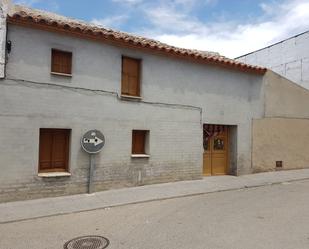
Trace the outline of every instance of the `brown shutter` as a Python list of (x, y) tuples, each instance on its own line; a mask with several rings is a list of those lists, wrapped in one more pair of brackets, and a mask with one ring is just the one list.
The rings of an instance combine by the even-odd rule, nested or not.
[(39, 157), (39, 169), (42, 170), (46, 170), (51, 168), (52, 166), (52, 157), (53, 137), (53, 133), (49, 130), (45, 129), (41, 129), (40, 134), (40, 147), (39, 152), (40, 150)]
[(67, 171), (68, 169), (69, 142), (70, 130), (62, 129), (40, 129), (40, 144), (39, 167), (39, 171)]
[(129, 62), (127, 58), (123, 57), (122, 62), (122, 90), (121, 88), (122, 94), (126, 95), (129, 95), (129, 77), (128, 70), (127, 70)]
[(51, 71), (55, 73), (72, 74), (72, 54), (71, 52), (59, 51), (61, 50), (52, 49), (52, 54)]
[(67, 135), (68, 130), (55, 130), (53, 136), (53, 145), (52, 156), (53, 154), (52, 162), (52, 166), (54, 170), (63, 170), (67, 169), (67, 161), (68, 149), (68, 133)]
[(140, 96), (140, 60), (130, 58), (126, 57), (122, 57), (122, 94), (126, 95), (135, 96)]
[(145, 154), (145, 147), (146, 131), (142, 130), (133, 130), (132, 135), (132, 154)]

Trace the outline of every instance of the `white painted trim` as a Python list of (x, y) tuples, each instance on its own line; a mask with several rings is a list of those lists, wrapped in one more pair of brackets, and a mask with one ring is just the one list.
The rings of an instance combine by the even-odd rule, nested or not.
[(139, 96), (137, 96), (125, 95), (121, 94), (121, 98), (131, 99), (129, 98), (134, 99), (135, 99), (139, 100), (143, 98)]
[(133, 154), (132, 153), (131, 158), (148, 158), (151, 156), (147, 154)]
[(55, 72), (51, 72), (52, 75), (55, 75), (68, 77), (72, 77), (72, 74), (68, 74)]
[(55, 177), (66, 177), (71, 176), (71, 173), (67, 172), (48, 172), (46, 173), (38, 173), (38, 177), (46, 178)]

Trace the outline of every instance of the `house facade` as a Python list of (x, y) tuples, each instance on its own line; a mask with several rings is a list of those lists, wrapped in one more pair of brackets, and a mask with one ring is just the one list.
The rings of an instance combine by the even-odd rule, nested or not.
[[(229, 174), (237, 175), (270, 170), (309, 167), (308, 162), (309, 110), (309, 93), (288, 80), (262, 67), (252, 66), (231, 60), (214, 53), (176, 48), (148, 39), (106, 29), (49, 13), (18, 6), (7, 7), (7, 13), (2, 15), (2, 51), (3, 59), (0, 83), (0, 165), (2, 172), (0, 176), (0, 202), (81, 193), (87, 192), (89, 177), (89, 155), (81, 147), (81, 136), (90, 129), (100, 130), (105, 136), (104, 148), (95, 158), (94, 191), (140, 185), (181, 180), (199, 179), (203, 176)], [(289, 139), (296, 136), (298, 141)], [(275, 129), (275, 133), (270, 133), (270, 129)], [(288, 150), (284, 145), (288, 141)]]
[(236, 60), (254, 65), (266, 67), (298, 84), (307, 89), (309, 89), (309, 31), (307, 31), (274, 44), (269, 46), (236, 58)]

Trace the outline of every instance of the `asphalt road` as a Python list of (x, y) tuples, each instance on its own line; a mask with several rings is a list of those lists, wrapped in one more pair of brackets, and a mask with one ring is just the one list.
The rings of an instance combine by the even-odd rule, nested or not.
[(65, 242), (75, 237), (86, 235), (100, 235), (108, 238), (110, 242), (108, 249), (249, 249), (309, 249), (309, 181), (295, 182), (249, 189), (223, 192), (138, 204), (86, 212), (42, 218), (0, 225), (0, 249), (62, 249)]

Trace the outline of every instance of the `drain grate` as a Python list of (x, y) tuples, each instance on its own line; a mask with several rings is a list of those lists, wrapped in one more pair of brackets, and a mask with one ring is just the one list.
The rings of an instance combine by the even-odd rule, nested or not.
[(64, 249), (102, 249), (106, 248), (109, 244), (109, 240), (103, 237), (99, 236), (85, 236), (81, 237), (75, 238), (69, 241), (64, 244)]

